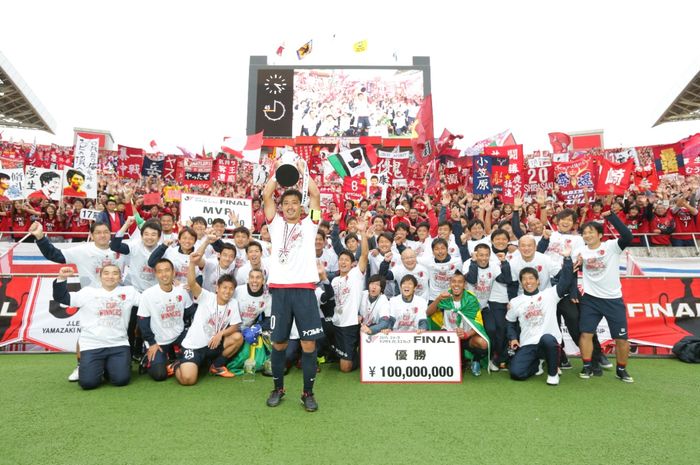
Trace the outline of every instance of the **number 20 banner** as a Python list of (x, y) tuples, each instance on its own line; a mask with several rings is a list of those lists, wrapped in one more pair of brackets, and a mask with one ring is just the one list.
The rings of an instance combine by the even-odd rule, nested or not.
[(453, 332), (434, 331), (418, 334), (414, 332), (392, 332), (388, 334), (367, 335), (361, 333), (361, 382), (366, 383), (461, 383), (462, 377), (459, 337)]

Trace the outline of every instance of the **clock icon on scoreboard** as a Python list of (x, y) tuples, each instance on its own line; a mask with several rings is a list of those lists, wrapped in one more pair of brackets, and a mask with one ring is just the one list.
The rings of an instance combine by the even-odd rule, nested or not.
[(288, 84), (286, 79), (282, 76), (275, 73), (267, 77), (264, 82), (265, 90), (272, 95), (277, 95), (282, 93), (286, 89)]
[(266, 104), (262, 110), (266, 119), (275, 122), (281, 120), (285, 116), (286, 112), (286, 108), (284, 104), (278, 100), (274, 100), (272, 105)]

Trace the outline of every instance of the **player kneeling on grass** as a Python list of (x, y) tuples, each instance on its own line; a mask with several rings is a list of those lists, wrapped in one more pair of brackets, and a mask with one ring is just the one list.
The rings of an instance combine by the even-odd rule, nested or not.
[[(548, 376), (546, 381), (548, 385), (559, 385), (558, 367), (562, 337), (557, 318), (557, 304), (568, 293), (573, 278), (573, 265), (570, 257), (571, 249), (567, 248), (560, 253), (564, 258), (560, 279), (555, 288), (548, 288), (543, 291), (539, 291), (539, 276), (536, 268), (526, 267), (519, 272), (519, 278), (524, 294), (511, 300), (506, 316), (507, 324), (507, 333), (511, 349), (518, 349), (511, 360), (509, 369), (512, 380), (524, 380), (534, 375), (542, 375), (542, 359), (546, 359)], [(520, 334), (516, 327), (519, 322)]]
[(450, 280), (450, 289), (441, 293), (428, 307), (427, 316), (431, 315), (439, 309), (443, 311), (443, 329), (450, 331), (455, 331), (462, 342), (461, 347), (470, 351), (473, 355), (471, 366), (471, 371), (474, 376), (481, 376), (481, 360), (489, 356), (490, 341), (483, 325), (482, 310), (478, 299), (475, 294), (465, 289), (466, 282), (465, 277), (461, 272), (457, 271)]
[(119, 286), (121, 279), (121, 272), (118, 266), (110, 264), (103, 267), (100, 272), (101, 287), (86, 287), (77, 292), (68, 293), (67, 278), (73, 276), (75, 271), (70, 267), (62, 267), (53, 286), (53, 299), (61, 304), (80, 308), (81, 331), (79, 339), (81, 358), (78, 382), (83, 389), (93, 389), (101, 386), (105, 373), (114, 386), (123, 386), (129, 383), (131, 374), (130, 369), (131, 356), (127, 330), (132, 306), (139, 306), (140, 294), (132, 286)]
[(222, 275), (217, 281), (215, 293), (204, 290), (196, 281), (195, 268), (202, 256), (194, 252), (190, 257), (187, 278), (188, 285), (198, 307), (190, 327), (182, 343), (182, 355), (173, 368), (178, 382), (183, 385), (194, 385), (197, 381), (200, 367), (213, 360), (209, 369), (210, 374), (229, 378), (235, 376), (226, 367), (243, 343), (240, 327), (241, 321), (237, 303), (233, 297), (236, 285), (235, 280), (230, 274)]
[[(426, 311), (428, 305), (425, 299), (415, 295), (415, 291), (417, 286), (417, 280), (413, 275), (409, 274), (401, 278), (400, 287), (401, 295), (390, 298), (390, 316), (392, 323), (393, 330), (398, 331), (413, 331), (420, 333), (428, 329), (428, 325)], [(385, 329), (381, 332), (385, 334), (391, 330)]]
[(142, 294), (138, 311), (138, 326), (143, 337), (146, 353), (141, 364), (155, 381), (162, 381), (173, 375), (172, 368), (169, 363), (177, 357), (176, 352), (185, 336), (185, 317), (190, 321), (196, 309), (192, 302), (186, 289), (182, 286), (174, 286), (175, 271), (173, 263), (169, 259), (162, 258), (155, 264), (155, 273), (158, 284), (147, 289)]

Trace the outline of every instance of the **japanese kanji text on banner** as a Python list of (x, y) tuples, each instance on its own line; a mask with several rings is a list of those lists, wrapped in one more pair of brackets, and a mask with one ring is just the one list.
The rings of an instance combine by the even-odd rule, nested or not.
[(460, 351), (460, 341), (455, 332), (417, 332), (392, 332), (388, 334), (361, 335), (361, 382), (366, 383), (404, 383), (408, 382), (429, 383), (460, 383), (462, 379)]
[(199, 216), (204, 217), (210, 226), (215, 218), (221, 218), (227, 220), (227, 229), (232, 229), (235, 227), (229, 218), (229, 213), (234, 212), (238, 218), (240, 226), (244, 226), (250, 228), (252, 224), (252, 201), (249, 199), (238, 199), (208, 196), (189, 194), (182, 194), (181, 213), (181, 220), (183, 223), (195, 217)]

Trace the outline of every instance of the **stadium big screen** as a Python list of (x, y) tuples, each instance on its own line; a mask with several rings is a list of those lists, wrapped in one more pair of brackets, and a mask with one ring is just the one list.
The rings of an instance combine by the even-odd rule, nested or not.
[(268, 66), (266, 57), (253, 56), (250, 61), (249, 80), (248, 133), (264, 131), (265, 137), (290, 138), (299, 136), (342, 137), (375, 136), (385, 137), (410, 137), (409, 128), (417, 113), (423, 98), (430, 93), (430, 65), (428, 57), (414, 57), (412, 66)]

